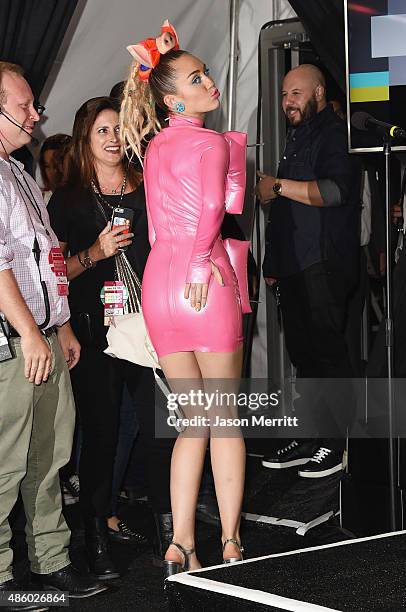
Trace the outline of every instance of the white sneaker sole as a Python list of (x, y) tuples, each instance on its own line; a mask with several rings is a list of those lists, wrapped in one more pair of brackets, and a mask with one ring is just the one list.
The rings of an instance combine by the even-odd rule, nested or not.
[(265, 460), (262, 460), (262, 466), (273, 469), (281, 469), (286, 468), (293, 467), (306, 464), (310, 461), (311, 457), (307, 458), (303, 458), (286, 462), (273, 462)]
[(324, 470), (320, 472), (311, 472), (301, 471), (299, 470), (298, 474), (300, 477), (309, 478), (322, 478), (343, 470), (344, 466), (341, 462), (341, 464), (335, 466), (327, 470)]

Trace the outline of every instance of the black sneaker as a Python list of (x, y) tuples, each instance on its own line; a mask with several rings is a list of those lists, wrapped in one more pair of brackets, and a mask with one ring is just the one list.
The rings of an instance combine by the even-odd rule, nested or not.
[(343, 470), (346, 464), (346, 454), (335, 450), (320, 446), (308, 463), (298, 472), (299, 476), (309, 478), (319, 478), (328, 476), (340, 471)]
[(294, 439), (290, 444), (276, 451), (275, 454), (263, 458), (262, 463), (263, 466), (268, 468), (275, 469), (288, 468), (306, 464), (310, 460), (318, 446), (317, 442), (311, 440), (299, 443)]

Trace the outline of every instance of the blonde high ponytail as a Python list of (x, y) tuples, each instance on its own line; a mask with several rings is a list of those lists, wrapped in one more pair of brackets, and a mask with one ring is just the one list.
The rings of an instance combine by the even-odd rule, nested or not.
[(131, 65), (129, 75), (125, 85), (121, 106), (120, 115), (120, 135), (127, 157), (131, 160), (136, 154), (141, 164), (145, 145), (145, 138), (149, 135), (158, 133), (161, 128), (155, 110), (155, 105), (148, 82), (140, 80), (137, 75), (139, 63), (134, 61)]
[(124, 88), (120, 114), (120, 135), (127, 157), (131, 160), (135, 154), (142, 164), (145, 147), (149, 139), (163, 128), (157, 116), (156, 105), (168, 113), (164, 100), (164, 95), (176, 93), (176, 71), (174, 65), (176, 59), (187, 53), (181, 49), (169, 52), (161, 57), (159, 64), (152, 71), (148, 81), (139, 80), (138, 74), (139, 62), (133, 61), (131, 65), (129, 75)]

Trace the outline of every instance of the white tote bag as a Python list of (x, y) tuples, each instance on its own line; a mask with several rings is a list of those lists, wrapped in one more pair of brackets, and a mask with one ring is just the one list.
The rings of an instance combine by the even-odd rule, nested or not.
[(110, 356), (126, 360), (145, 367), (150, 367), (155, 370), (160, 368), (157, 355), (148, 335), (145, 324), (142, 312), (137, 312), (114, 317), (107, 333), (107, 338), (108, 346), (104, 352)]
[(141, 305), (141, 283), (123, 251), (115, 256), (116, 278), (126, 287), (128, 296), (125, 308), (127, 314), (113, 317), (106, 338), (109, 345), (104, 352), (110, 356), (126, 360), (139, 365), (159, 370), (159, 365), (157, 355), (148, 336)]

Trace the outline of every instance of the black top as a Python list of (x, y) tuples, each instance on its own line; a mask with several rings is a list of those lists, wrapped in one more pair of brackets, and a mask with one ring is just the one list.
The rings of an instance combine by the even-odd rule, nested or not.
[[(57, 236), (59, 241), (67, 243), (69, 254), (74, 255), (92, 245), (106, 225), (106, 221), (95, 201), (95, 195), (90, 189), (63, 187), (56, 190), (49, 201), (48, 208), (51, 224)], [(103, 305), (100, 298), (100, 293), (105, 281), (115, 280), (114, 256), (98, 262), (95, 268), (84, 271), (69, 283), (69, 303), (74, 324), (77, 313), (90, 313), (93, 323), (93, 331), (100, 340), (105, 337), (108, 328), (103, 326)], [(124, 195), (120, 207), (132, 208), (134, 212), (132, 231), (134, 233), (133, 242), (126, 252), (127, 258), (141, 280), (150, 248), (148, 238), (147, 222), (144, 187), (142, 182), (136, 190)], [(103, 195), (103, 198), (114, 206), (118, 206), (120, 201), (120, 195)], [(111, 219), (112, 209), (101, 201), (107, 219)]]
[(277, 278), (292, 275), (305, 269), (316, 263), (327, 260), (334, 266), (351, 275), (356, 265), (359, 242), (360, 194), (360, 166), (348, 152), (346, 126), (329, 105), (316, 115), (288, 132), (285, 151), (279, 165), (278, 177), (303, 181), (317, 181), (325, 206), (317, 207), (306, 205), (282, 196), (271, 201), (269, 219), (266, 231), (266, 247), (263, 268), (264, 276)]

